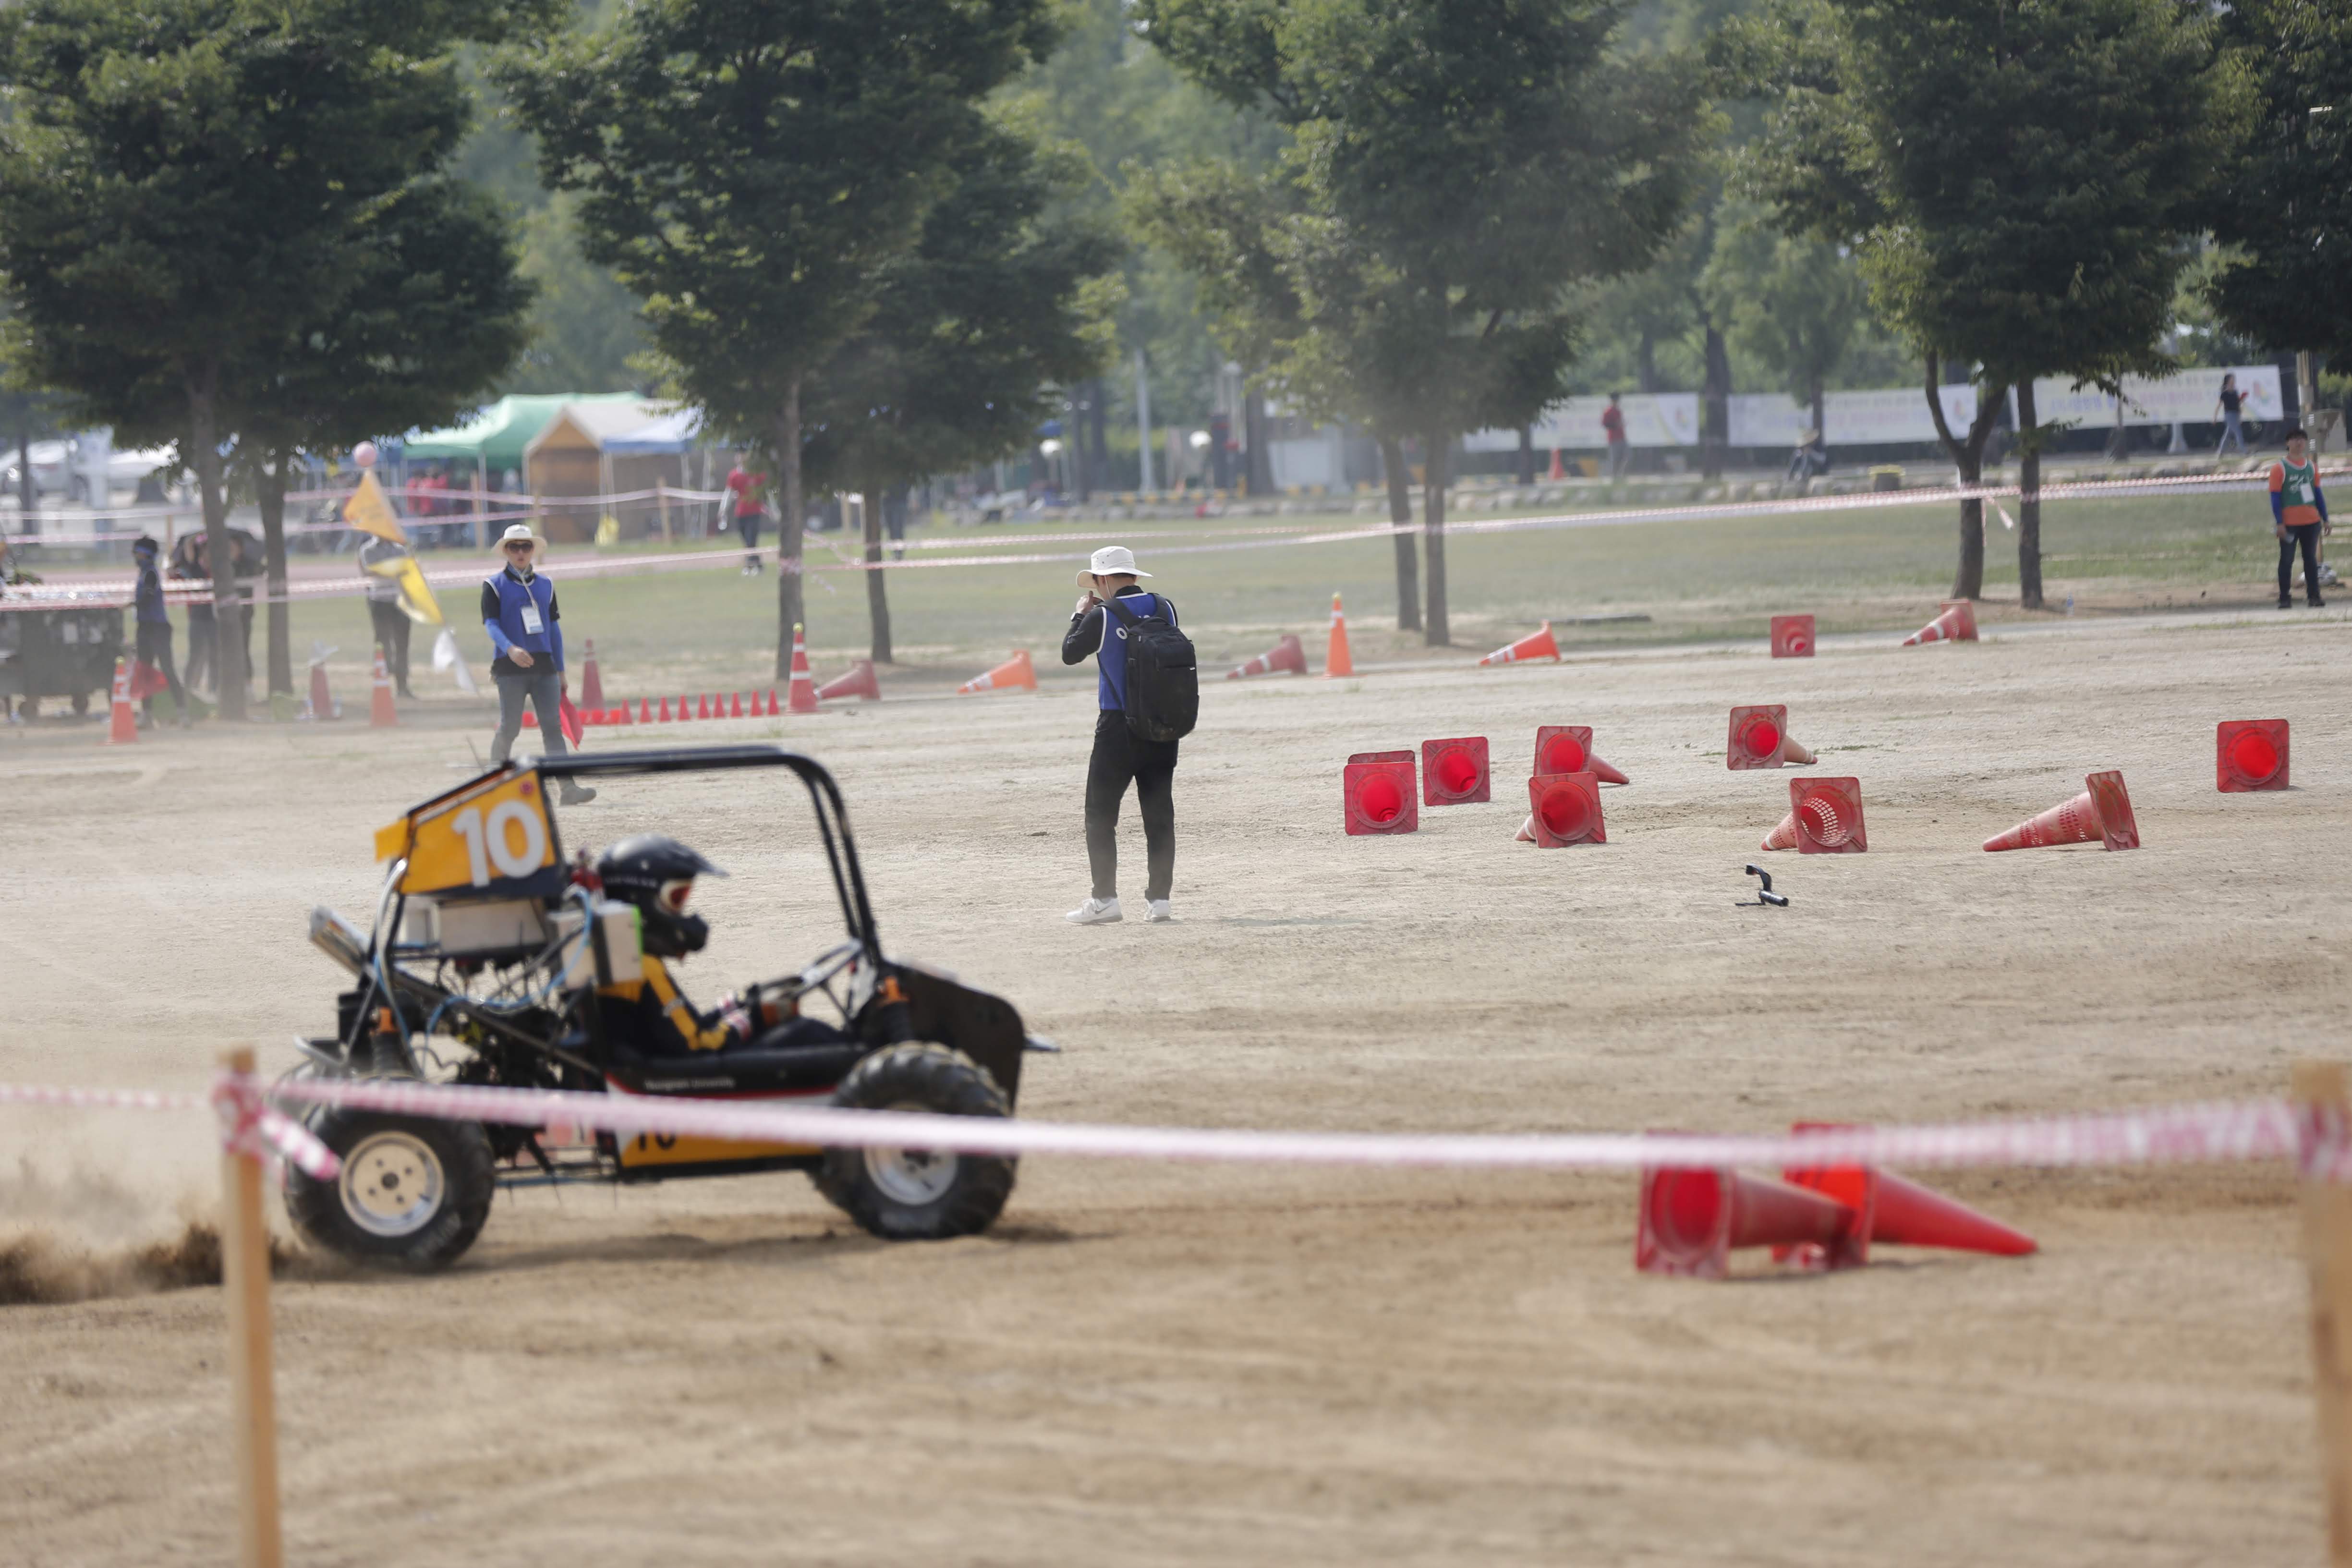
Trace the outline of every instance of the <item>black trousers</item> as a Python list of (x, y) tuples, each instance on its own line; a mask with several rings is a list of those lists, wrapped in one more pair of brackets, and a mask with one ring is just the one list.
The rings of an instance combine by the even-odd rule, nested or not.
[(2314, 605), (2322, 603), (2318, 554), (2321, 523), (2287, 525), (2281, 539), (2278, 569), (2278, 597), (2282, 603), (2290, 601), (2294, 559), (2299, 546), (2304, 565), (2306, 597)]
[(400, 695), (409, 696), (410, 644), (412, 623), (395, 602), (370, 599), (369, 606), (375, 646), (383, 650), (387, 668)]
[[(186, 696), (174, 665), (172, 627), (167, 624), (142, 622), (137, 625), (135, 657), (161, 671), (165, 678), (177, 710), (184, 717), (188, 709)], [(153, 716), (155, 694), (150, 692), (144, 700), (144, 710), (150, 720)]]
[(1172, 774), (1177, 763), (1178, 742), (1148, 742), (1133, 738), (1120, 711), (1099, 712), (1089, 765), (1085, 802), (1085, 829), (1092, 878), (1092, 898), (1105, 900), (1117, 897), (1117, 823), (1129, 781), (1135, 784), (1146, 837), (1148, 871), (1147, 900), (1170, 899), (1175, 855), (1175, 823), (1172, 798)]

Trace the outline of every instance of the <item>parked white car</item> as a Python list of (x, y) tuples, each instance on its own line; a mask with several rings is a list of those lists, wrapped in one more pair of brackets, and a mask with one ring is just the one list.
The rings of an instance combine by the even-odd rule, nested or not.
[[(79, 444), (71, 439), (34, 442), (29, 448), (36, 493), (42, 497), (63, 495), (69, 502), (89, 500), (87, 479), (76, 458)], [(178, 465), (175, 447), (109, 451), (107, 465), (110, 490), (133, 489), (152, 474), (160, 478), (166, 491), (178, 488), (186, 477)], [(0, 500), (21, 496), (22, 467), (18, 452), (11, 449), (0, 453)], [(110, 495), (104, 504), (113, 505)]]

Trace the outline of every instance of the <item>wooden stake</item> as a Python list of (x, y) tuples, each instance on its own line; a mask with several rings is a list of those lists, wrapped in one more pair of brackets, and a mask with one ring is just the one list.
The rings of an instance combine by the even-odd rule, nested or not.
[[(238, 1500), (238, 1568), (282, 1568), (284, 1560), (280, 1525), (274, 1405), (268, 1229), (263, 1208), (263, 1161), (256, 1156), (223, 1150), (224, 1212), (222, 1232), (223, 1287), (226, 1308), (233, 1405), (233, 1437)], [(222, 1066), (230, 1072), (249, 1075), (256, 1069), (253, 1049), (239, 1047), (223, 1054)]]
[(669, 504), (665, 479), (657, 479), (656, 487), (661, 532), (666, 545), (673, 542)]
[[(2304, 1247), (2310, 1281), (2312, 1345), (2321, 1444), (2331, 1568), (2352, 1568), (2352, 1184), (2309, 1179), (2301, 1184)], [(2347, 1105), (2347, 1068), (2339, 1063), (2298, 1062), (2292, 1068), (2292, 1091), (2294, 1101), (2346, 1114)]]

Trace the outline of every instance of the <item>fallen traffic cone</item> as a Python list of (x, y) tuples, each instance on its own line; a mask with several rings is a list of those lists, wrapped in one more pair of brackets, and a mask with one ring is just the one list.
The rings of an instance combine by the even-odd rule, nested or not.
[(599, 710), (604, 707), (600, 671), (592, 637), (585, 640), (580, 699), (580, 705), (584, 710)]
[(1798, 840), (1795, 814), (1792, 809), (1761, 839), (1759, 847), (1764, 851), (1778, 851), (1796, 847)]
[(2224, 721), (2217, 726), (2217, 789), (2223, 793), (2240, 793), (2289, 788), (2289, 722), (2283, 720)]
[(135, 743), (137, 740), (137, 720), (131, 695), (130, 660), (118, 657), (110, 689), (110, 731), (105, 745)]
[(992, 690), (1024, 689), (1034, 691), (1038, 687), (1029, 650), (1020, 648), (1005, 662), (958, 688), (958, 694), (968, 694)]
[(1987, 852), (2058, 846), (2099, 840), (2108, 851), (2140, 847), (2136, 824), (2120, 772), (2109, 771), (2086, 775), (2084, 792), (1983, 843)]
[(1354, 673), (1349, 643), (1339, 593), (1334, 592), (1327, 650), (1326, 678), (1351, 677)]
[(1270, 651), (1251, 659), (1229, 671), (1226, 679), (1231, 679), (1277, 672), (1304, 676), (1309, 673), (1300, 640), (1296, 635), (1286, 634)]
[(387, 670), (383, 652), (380, 647), (374, 653), (373, 686), (371, 703), (371, 727), (396, 727), (398, 723), (392, 679)]
[(1492, 797), (1487, 739), (1482, 736), (1425, 741), (1421, 747), (1422, 804), (1433, 806), (1488, 802)]
[(1778, 1181), (1744, 1175), (1727, 1169), (1646, 1168), (1643, 1171), (1635, 1263), (1639, 1271), (1660, 1275), (1716, 1279), (1727, 1278), (1731, 1249), (1760, 1246), (1819, 1248), (1819, 1268), (1853, 1267), (1866, 1258), (1866, 1218), (1837, 1199)]
[(1345, 829), (1349, 836), (1408, 834), (1418, 830), (1413, 754), (1409, 750), (1356, 754), (1349, 758), (1343, 773), (1343, 805)]
[(1561, 847), (1581, 843), (1606, 843), (1605, 825), (1597, 777), (1589, 772), (1562, 775), (1539, 775), (1528, 780), (1530, 812), (1520, 831), (1520, 840), (1532, 841), (1541, 847)]
[(880, 693), (875, 667), (870, 659), (855, 659), (848, 671), (817, 689), (815, 695), (820, 701), (837, 699), (856, 698), (868, 701), (879, 700)]
[(1547, 619), (1537, 633), (1530, 634), (1477, 661), (1481, 667), (1548, 658), (1557, 662), (1561, 658), (1550, 624)]
[(1730, 712), (1730, 725), (1726, 754), (1727, 769), (1738, 771), (1780, 767), (1786, 763), (1807, 766), (1818, 761), (1813, 753), (1786, 735), (1786, 705), (1734, 707)]
[(315, 721), (329, 721), (341, 719), (340, 706), (332, 699), (323, 661), (313, 661), (310, 667), (310, 693), (308, 700), (309, 717)]
[(1941, 601), (1940, 614), (1920, 630), (1906, 639), (1902, 646), (1907, 647), (1943, 641), (1979, 641), (1971, 601)]
[[(1858, 1228), (1863, 1243), (1928, 1247), (2009, 1257), (2029, 1256), (2039, 1250), (2034, 1239), (1927, 1186), (1872, 1167), (1835, 1166), (1784, 1170), (1782, 1176), (1787, 1183), (1839, 1202), (1863, 1217)], [(1853, 1130), (1847, 1123), (1797, 1122), (1790, 1131), (1799, 1133)], [(1789, 1249), (1800, 1262), (1818, 1265), (1801, 1246)]]
[[(1866, 829), (1857, 778), (1848, 777), (1799, 777), (1789, 780), (1790, 816), (1764, 841), (1766, 849), (1793, 846), (1801, 854), (1854, 854), (1867, 851)], [(1785, 832), (1790, 836), (1789, 846), (1775, 843)]]
[(1630, 784), (1630, 779), (1619, 770), (1591, 752), (1592, 730), (1588, 726), (1538, 726), (1533, 771), (1535, 774), (1592, 773), (1600, 783), (1621, 785)]
[(1815, 616), (1810, 614), (1776, 616), (1770, 618), (1770, 657), (1775, 658), (1813, 658), (1815, 647)]

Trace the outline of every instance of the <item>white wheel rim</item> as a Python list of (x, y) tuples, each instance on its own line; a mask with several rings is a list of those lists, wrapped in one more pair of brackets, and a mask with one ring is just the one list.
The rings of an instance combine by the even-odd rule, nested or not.
[[(895, 1203), (919, 1207), (936, 1202), (950, 1189), (958, 1174), (959, 1158), (955, 1153), (921, 1150), (869, 1147), (863, 1152), (867, 1176), (881, 1192)], [(929, 1112), (933, 1108), (909, 1100), (885, 1108), (890, 1110), (921, 1114)]]
[(398, 1237), (412, 1235), (430, 1223), (443, 1205), (446, 1185), (441, 1162), (428, 1144), (412, 1133), (383, 1131), (363, 1140), (344, 1156), (338, 1186), (346, 1215), (362, 1229), (377, 1237)]

